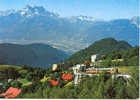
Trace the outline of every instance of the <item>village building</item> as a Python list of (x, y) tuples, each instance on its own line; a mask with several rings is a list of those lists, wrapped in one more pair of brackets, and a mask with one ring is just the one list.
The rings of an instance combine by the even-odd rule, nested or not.
[(8, 79), (8, 83), (9, 83), (14, 80), (12, 79)]
[(92, 55), (91, 58), (91, 62), (88, 68), (85, 64), (78, 64), (72, 67), (74, 75), (75, 75), (74, 82), (75, 85), (79, 84), (81, 80), (82, 76), (91, 76), (89, 77), (97, 76), (101, 76), (99, 75), (103, 72), (105, 72), (111, 75), (112, 77), (112, 79), (117, 78), (124, 77), (122, 78), (128, 79), (132, 77), (128, 74), (120, 74), (118, 73), (118, 69), (116, 68), (95, 68), (93, 63), (95, 63), (97, 61), (102, 61), (102, 59), (101, 55), (95, 54), (97, 55)]
[(54, 71), (57, 70), (58, 66), (57, 64), (53, 64), (52, 67), (53, 72)]
[(98, 74), (104, 72), (106, 72), (112, 74), (118, 73), (118, 69), (116, 68), (95, 68), (94, 67), (86, 69), (86, 73), (94, 74)]
[(86, 70), (86, 65), (82, 64), (78, 64), (72, 67), (74, 74), (78, 72), (82, 72), (80, 71), (85, 72)]
[(102, 59), (101, 55), (97, 54), (93, 55), (91, 57), (91, 62), (94, 63), (94, 62)]

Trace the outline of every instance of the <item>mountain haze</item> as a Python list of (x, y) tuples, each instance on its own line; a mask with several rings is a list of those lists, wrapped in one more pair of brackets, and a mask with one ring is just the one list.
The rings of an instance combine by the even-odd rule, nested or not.
[(0, 40), (5, 43), (9, 42), (12, 43), (23, 44), (36, 43), (46, 43), (52, 46), (52, 47), (60, 49), (65, 51), (69, 53), (72, 53), (84, 48), (88, 46), (97, 40), (110, 37), (114, 38), (118, 40), (124, 40), (131, 44), (132, 45), (138, 45), (139, 30), (139, 23), (140, 19), (139, 17), (135, 17), (131, 19), (116, 19), (109, 21), (107, 21), (97, 20), (91, 17), (85, 16), (79, 15), (81, 16), (63, 17), (56, 13), (49, 11), (47, 11), (44, 7), (40, 6), (31, 6), (27, 5), (26, 7), (20, 10), (14, 11), (16, 10), (2, 11), (0, 13)]

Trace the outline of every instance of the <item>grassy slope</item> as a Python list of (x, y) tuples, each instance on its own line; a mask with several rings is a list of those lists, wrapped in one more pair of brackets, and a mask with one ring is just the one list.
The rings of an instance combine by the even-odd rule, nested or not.
[(0, 69), (7, 68), (14, 68), (18, 70), (21, 70), (23, 68), (19, 66), (9, 65), (0, 65)]
[(139, 71), (139, 66), (119, 66), (121, 67), (117, 67), (119, 72), (128, 72)]

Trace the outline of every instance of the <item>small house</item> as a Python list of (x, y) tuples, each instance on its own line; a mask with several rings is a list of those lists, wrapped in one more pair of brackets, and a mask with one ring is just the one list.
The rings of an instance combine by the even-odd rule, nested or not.
[(101, 55), (97, 54), (93, 55), (92, 54), (91, 59), (92, 64), (94, 62), (102, 59)]

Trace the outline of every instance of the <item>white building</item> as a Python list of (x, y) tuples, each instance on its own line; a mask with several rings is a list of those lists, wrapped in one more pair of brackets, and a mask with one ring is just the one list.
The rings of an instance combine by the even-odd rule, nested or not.
[(80, 84), (81, 78), (81, 73), (76, 73), (75, 76), (74, 80), (74, 84), (77, 85), (79, 82)]
[(79, 73), (77, 72), (82, 71), (86, 70), (86, 68), (84, 64), (78, 64), (72, 67), (74, 74)]
[(52, 66), (52, 70), (55, 71), (58, 67), (58, 65), (57, 64), (53, 64)]
[(81, 66), (82, 65), (78, 64), (72, 67), (74, 73), (75, 75), (78, 71), (79, 72)]
[(92, 55), (91, 57), (91, 61), (92, 63), (98, 60), (101, 60), (101, 56), (97, 54), (96, 55)]

